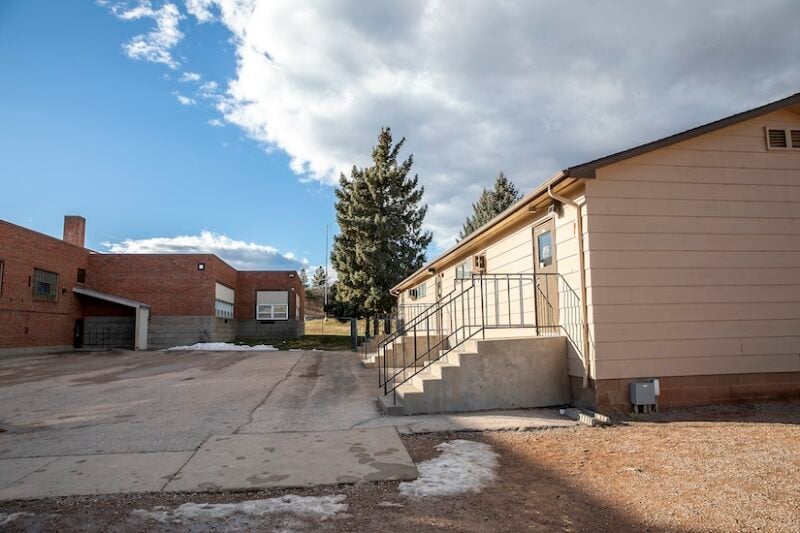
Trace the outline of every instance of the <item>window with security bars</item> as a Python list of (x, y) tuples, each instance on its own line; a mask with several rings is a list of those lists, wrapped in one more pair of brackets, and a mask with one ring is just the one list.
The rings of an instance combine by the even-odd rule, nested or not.
[(41, 301), (57, 301), (58, 287), (58, 274), (56, 273), (40, 269), (34, 269), (32, 284), (33, 299)]
[(767, 146), (769, 150), (800, 150), (800, 129), (778, 128), (768, 127), (766, 130), (766, 134)]
[(217, 299), (215, 302), (215, 313), (217, 317), (224, 318), (233, 318), (234, 310), (234, 304)]

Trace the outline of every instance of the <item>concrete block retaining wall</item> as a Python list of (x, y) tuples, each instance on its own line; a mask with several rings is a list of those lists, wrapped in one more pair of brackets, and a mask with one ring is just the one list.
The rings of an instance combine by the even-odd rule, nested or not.
[(245, 339), (274, 338), (294, 338), (304, 335), (304, 322), (293, 319), (282, 321), (271, 321), (243, 320), (239, 319), (237, 325), (237, 337)]

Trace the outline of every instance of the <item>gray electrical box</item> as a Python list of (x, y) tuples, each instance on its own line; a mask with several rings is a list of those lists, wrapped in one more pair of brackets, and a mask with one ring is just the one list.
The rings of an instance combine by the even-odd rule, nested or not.
[(656, 390), (655, 383), (651, 381), (646, 382), (638, 382), (630, 383), (630, 396), (631, 402), (634, 406), (647, 405), (656, 405)]

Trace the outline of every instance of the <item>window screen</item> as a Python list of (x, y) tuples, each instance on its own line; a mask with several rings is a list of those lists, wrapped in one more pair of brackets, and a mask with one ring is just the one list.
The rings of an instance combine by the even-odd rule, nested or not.
[(50, 301), (57, 301), (58, 274), (56, 273), (34, 268), (34, 273), (32, 282), (33, 300)]
[(288, 291), (257, 291), (256, 320), (288, 320), (288, 301), (289, 295)]
[(539, 261), (542, 266), (547, 266), (552, 264), (552, 239), (551, 232), (549, 231), (543, 233), (538, 236), (538, 243)]

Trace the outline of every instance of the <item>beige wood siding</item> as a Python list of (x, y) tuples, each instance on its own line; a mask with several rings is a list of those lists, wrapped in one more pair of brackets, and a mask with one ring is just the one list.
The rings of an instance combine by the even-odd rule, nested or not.
[[(497, 236), (483, 249), (457, 255), (437, 274), (442, 280), (444, 298), (455, 293), (461, 287), (456, 282), (455, 273), (457, 266), (466, 261), (472, 262), (472, 255), (485, 253), (488, 274), (530, 274), (534, 273), (533, 256), (533, 227), (554, 216), (543, 212), (536, 212)], [(523, 321), (528, 324), (536, 323), (533, 305), (533, 284), (528, 278), (521, 286), (512, 280), (510, 288), (503, 282), (487, 282), (484, 288), (487, 325), (518, 323)], [(564, 206), (562, 216), (555, 216), (555, 244), (558, 269), (572, 288), (578, 293), (580, 282), (577, 240), (576, 208)], [(487, 337), (531, 336), (535, 334), (533, 329), (526, 328), (487, 330)], [(575, 350), (570, 350), (569, 366), (571, 375), (581, 376), (583, 364)], [(582, 194), (572, 193), (569, 197), (581, 204), (584, 200)], [(435, 292), (432, 277), (428, 291), (428, 301)], [(449, 325), (449, 316), (445, 313), (442, 318), (446, 330)], [(584, 216), (584, 238), (586, 238), (586, 217)], [(469, 314), (476, 317), (480, 307)], [(575, 339), (579, 346), (581, 339)], [(406, 295), (404, 302), (409, 301)]]
[(788, 111), (779, 111), (597, 170), (598, 179), (586, 181), (587, 225), (591, 228), (586, 259), (589, 290), (588, 303), (596, 361), (596, 377), (602, 379), (758, 372), (800, 371), (800, 152), (766, 150), (764, 126), (800, 127), (800, 116)]

